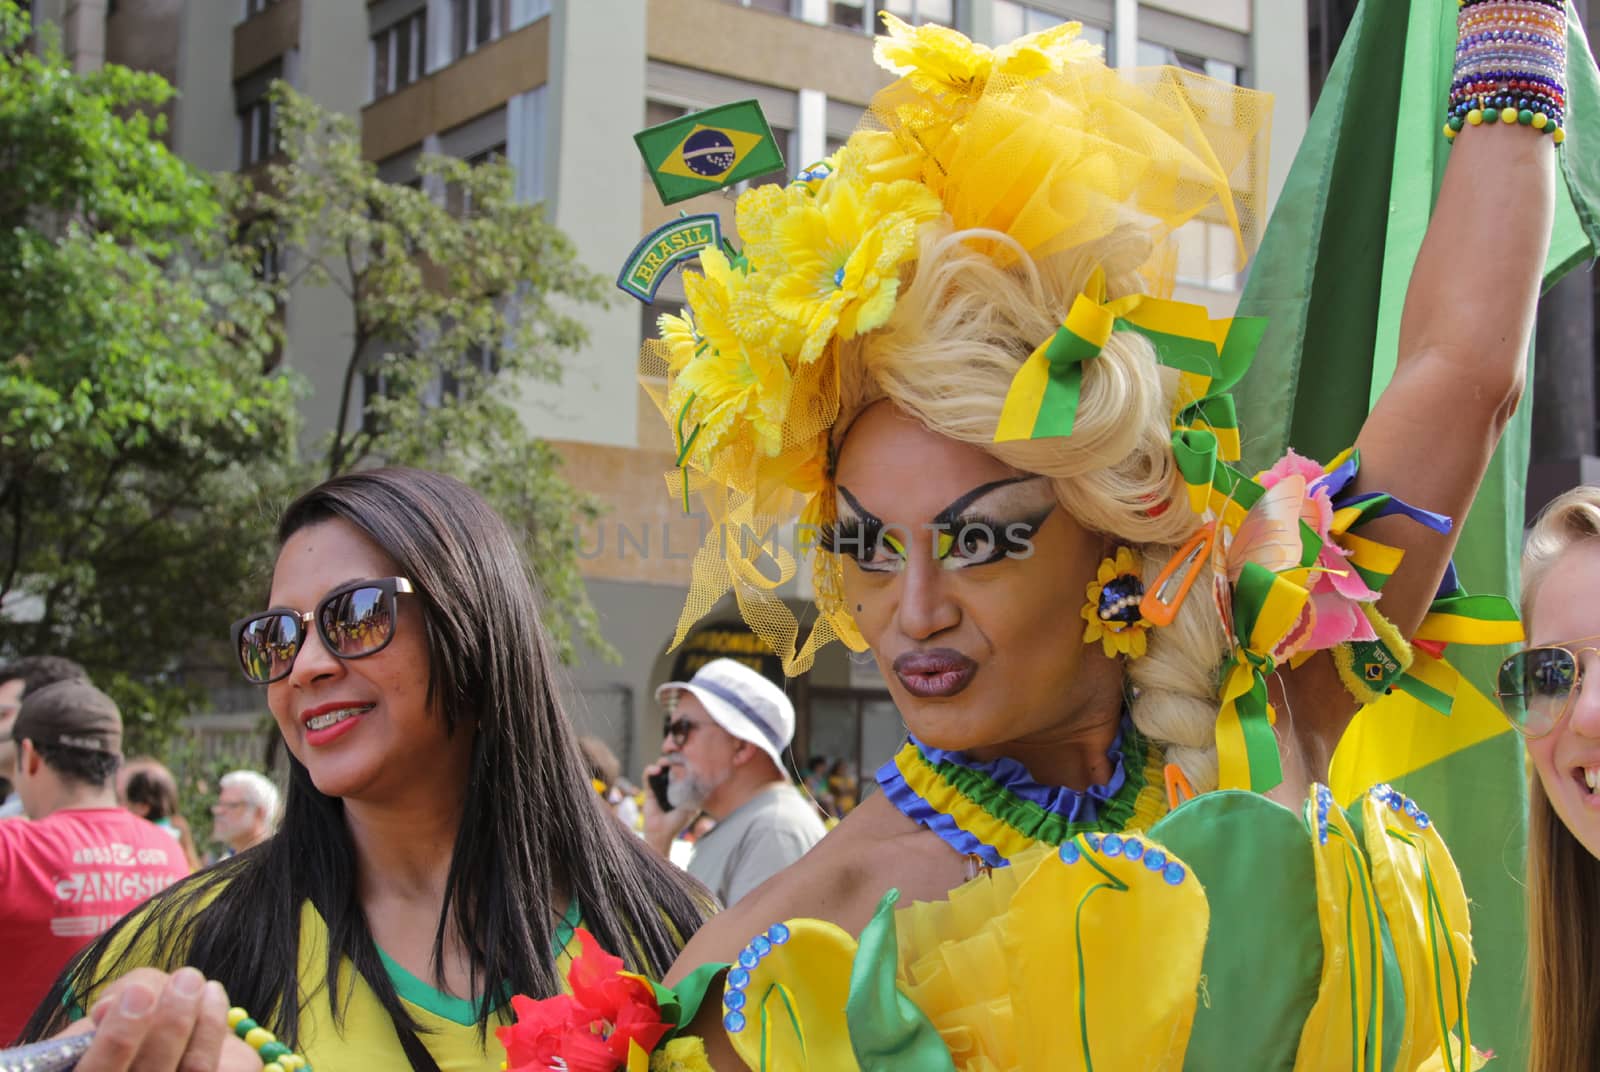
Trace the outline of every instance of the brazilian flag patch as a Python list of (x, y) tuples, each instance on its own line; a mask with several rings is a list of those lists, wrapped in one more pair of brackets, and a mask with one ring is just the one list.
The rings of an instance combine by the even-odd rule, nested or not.
[(636, 133), (634, 138), (663, 203), (671, 204), (785, 167), (783, 156), (756, 100), (746, 100), (708, 109)]

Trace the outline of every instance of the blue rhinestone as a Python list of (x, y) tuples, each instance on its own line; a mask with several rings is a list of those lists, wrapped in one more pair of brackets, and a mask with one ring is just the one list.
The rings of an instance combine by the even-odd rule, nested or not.
[(1325, 826), (1319, 833), (1319, 843), (1322, 845), (1326, 845), (1328, 840), (1328, 832)]
[(1076, 841), (1069, 841), (1060, 846), (1059, 853), (1060, 857), (1065, 864), (1074, 864), (1080, 860), (1082, 856), (1081, 851)]
[(1417, 825), (1421, 828), (1426, 829), (1431, 825), (1431, 821), (1426, 813), (1421, 813), (1416, 818)]
[(1107, 856), (1115, 857), (1120, 855), (1123, 847), (1123, 842), (1121, 837), (1111, 833), (1104, 838), (1101, 847), (1102, 852)]
[(1403, 810), (1406, 815), (1414, 819), (1420, 814), (1420, 810), (1414, 802), (1408, 800), (1404, 802)]
[(1086, 836), (1088, 847), (1096, 851), (1100, 851), (1102, 842), (1102, 838), (1100, 834), (1092, 833)]
[(752, 949), (746, 948), (739, 955), (738, 962), (741, 966), (747, 969), (753, 969), (757, 967), (760, 959)]
[(836, 270), (833, 281), (836, 288), (842, 288), (845, 275), (845, 268), (842, 266)]
[(1153, 848), (1144, 854), (1143, 861), (1145, 866), (1152, 871), (1161, 871), (1166, 864), (1167, 860), (1165, 853), (1158, 849)]
[(1135, 839), (1129, 838), (1124, 845), (1124, 855), (1127, 859), (1135, 861), (1139, 860), (1145, 850), (1142, 843)]
[(725, 992), (724, 999), (724, 1006), (731, 1011), (743, 1008), (747, 999), (746, 993), (741, 989), (730, 989)]
[(736, 989), (743, 989), (748, 985), (750, 978), (748, 970), (741, 968), (734, 968), (727, 973), (726, 983), (729, 988)]
[(1162, 873), (1164, 880), (1170, 885), (1176, 886), (1181, 884), (1186, 876), (1185, 868), (1177, 862), (1173, 862), (1166, 865)]
[(763, 935), (758, 935), (750, 942), (750, 948), (755, 952), (758, 957), (764, 958), (772, 951), (772, 943)]
[(1398, 812), (1402, 810), (1403, 804), (1403, 799), (1398, 793), (1389, 798), (1388, 805), (1391, 810)]
[(780, 945), (786, 943), (790, 937), (790, 930), (785, 924), (779, 923), (773, 925), (768, 929), (767, 934), (768, 939), (775, 945)]
[(742, 1032), (746, 1025), (746, 1018), (742, 1013), (736, 1011), (728, 1013), (724, 1018), (723, 1022), (725, 1029), (730, 1033), (736, 1034)]

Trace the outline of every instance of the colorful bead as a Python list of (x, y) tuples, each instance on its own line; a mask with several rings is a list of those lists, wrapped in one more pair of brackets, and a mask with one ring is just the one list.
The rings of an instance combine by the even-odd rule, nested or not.
[(1552, 138), (1555, 144), (1560, 145), (1565, 139), (1564, 129), (1557, 128), (1553, 131)]
[(289, 1046), (278, 1040), (271, 1031), (261, 1026), (242, 1007), (231, 1007), (227, 1013), (227, 1023), (237, 1036), (257, 1051), (264, 1064), (263, 1072), (311, 1072), (311, 1067), (305, 1059), (292, 1051)]
[(1466, 120), (1468, 124), (1475, 126), (1482, 124), (1484, 120), (1484, 115), (1483, 111), (1477, 108), (1473, 108), (1467, 113)]
[(786, 943), (790, 937), (790, 930), (784, 923), (778, 923), (771, 926), (767, 932), (767, 936), (770, 942), (775, 945), (780, 945)]
[(742, 1032), (747, 1024), (746, 1018), (742, 1013), (735, 1011), (727, 1014), (723, 1019), (724, 1028), (730, 1033), (735, 1034)]

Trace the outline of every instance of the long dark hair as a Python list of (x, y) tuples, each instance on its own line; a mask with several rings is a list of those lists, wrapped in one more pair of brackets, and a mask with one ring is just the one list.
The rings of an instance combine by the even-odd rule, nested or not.
[[(659, 979), (710, 909), (708, 894), (618, 824), (593, 791), (584, 759), (549, 675), (550, 656), (529, 575), (505, 523), (475, 492), (455, 480), (419, 470), (389, 469), (343, 475), (312, 489), (289, 506), (278, 525), (280, 545), (305, 526), (338, 518), (360, 529), (413, 582), (422, 608), (430, 657), (429, 701), (436, 698), (451, 733), (466, 719), (476, 723), (468, 785), (434, 942), (434, 961), (440, 964), (448, 927), (455, 926), (470, 958), (472, 993), (499, 997), (479, 1005), (480, 1038), (509, 993), (548, 996), (562, 989), (551, 945), (557, 922), (552, 906), (559, 891), (578, 901), (587, 928), (635, 971)], [(292, 1044), (299, 1027), (298, 939), (302, 904), (308, 899), (327, 923), (330, 950), (325, 987), (335, 1019), (343, 1018), (337, 976), (346, 957), (389, 1012), (413, 1070), (438, 1072), (385, 970), (357, 897), (354, 849), (339, 800), (319, 793), (304, 766), (292, 759), (283, 823), (276, 837), (168, 890), (89, 947), (63, 975), (31, 1020), (25, 1037), (40, 1038), (62, 1027), (64, 997), (87, 995), (135, 965), (107, 951), (155, 948), (167, 971), (187, 963), (225, 984), (231, 999)]]

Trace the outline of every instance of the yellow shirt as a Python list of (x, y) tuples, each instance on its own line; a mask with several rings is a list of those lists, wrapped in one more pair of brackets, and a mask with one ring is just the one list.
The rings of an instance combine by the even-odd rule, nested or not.
[[(335, 1024), (326, 991), (328, 931), (321, 914), (307, 900), (302, 907), (298, 958), (301, 993), (297, 1051), (313, 1068), (337, 1072), (361, 1072), (409, 1068), (393, 1023), (369, 985), (346, 959), (341, 964), (337, 985), (344, 996), (342, 1024)], [(442, 1072), (500, 1072), (506, 1053), (495, 1036), (494, 1027), (510, 1023), (509, 1007), (490, 1019), (487, 1036), (479, 1043), (475, 1003), (442, 992), (393, 961), (379, 949), (380, 958), (407, 1012), (420, 1027), (420, 1037)], [(563, 980), (578, 949), (573, 930), (582, 923), (576, 900), (558, 925), (553, 942), (559, 946), (556, 968)], [(167, 958), (135, 955), (126, 961), (130, 967), (145, 963), (161, 964)], [(107, 956), (115, 957), (119, 950), (113, 948)]]

